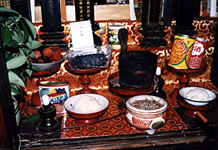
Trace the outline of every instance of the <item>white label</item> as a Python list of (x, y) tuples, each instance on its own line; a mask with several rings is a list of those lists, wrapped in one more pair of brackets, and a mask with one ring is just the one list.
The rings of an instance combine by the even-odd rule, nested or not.
[(72, 43), (73, 46), (73, 50), (77, 51), (86, 50), (84, 51), (96, 49), (94, 47), (94, 43), (92, 30), (90, 20), (86, 20), (88, 21), (82, 21), (71, 23), (70, 23)]
[(192, 55), (196, 55), (197, 56), (201, 54), (202, 52), (203, 54), (204, 49), (203, 44), (197, 41), (195, 41), (194, 47), (192, 53)]

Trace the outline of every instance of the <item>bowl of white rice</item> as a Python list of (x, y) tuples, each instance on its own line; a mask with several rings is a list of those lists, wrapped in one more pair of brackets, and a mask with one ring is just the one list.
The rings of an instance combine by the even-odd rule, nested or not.
[(74, 118), (81, 119), (89, 119), (98, 117), (104, 113), (108, 107), (109, 106), (109, 102), (108, 99), (103, 96), (96, 94), (79, 94), (74, 96), (73, 96), (66, 100), (64, 104), (64, 106), (70, 116)]
[(204, 106), (208, 104), (212, 101), (216, 99), (216, 95), (211, 91), (207, 89), (199, 87), (187, 87), (183, 88), (179, 90), (179, 94), (188, 104), (196, 106)]

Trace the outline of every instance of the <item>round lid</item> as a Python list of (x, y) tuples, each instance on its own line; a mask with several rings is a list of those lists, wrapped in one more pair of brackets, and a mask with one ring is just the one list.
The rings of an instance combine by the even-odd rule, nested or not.
[(196, 40), (204, 42), (209, 42), (207, 40), (197, 37)]

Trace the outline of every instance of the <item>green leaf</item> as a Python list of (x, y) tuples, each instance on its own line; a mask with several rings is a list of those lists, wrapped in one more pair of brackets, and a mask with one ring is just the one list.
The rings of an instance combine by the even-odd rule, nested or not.
[(31, 46), (29, 42), (27, 43), (26, 44), (26, 48), (27, 46), (30, 50)]
[(42, 47), (42, 43), (36, 40), (33, 40), (31, 44), (31, 48), (30, 46), (31, 49), (36, 49), (40, 47), (41, 45)]
[[(3, 16), (3, 20), (1, 20), (1, 22), (5, 22), (5, 25), (9, 27), (10, 28), (12, 28), (15, 22), (18, 18), (19, 17), (14, 15), (8, 14), (7, 14)], [(11, 15), (11, 16), (10, 17), (10, 15)]]
[(16, 41), (18, 43), (22, 42), (21, 41), (20, 37), (22, 36), (19, 36), (17, 32), (13, 31), (12, 40)]
[(4, 17), (0, 15), (0, 22), (3, 22), (4, 21)]
[(34, 40), (35, 38), (36, 40), (36, 31), (34, 26), (28, 19), (24, 18), (23, 18), (28, 27), (29, 27), (31, 34)]
[(8, 72), (9, 82), (12, 83), (16, 84), (22, 87), (26, 86), (25, 85), (23, 81), (18, 75), (11, 71)]
[(24, 23), (22, 22), (21, 22), (23, 29), (23, 43), (26, 43), (28, 40), (29, 34), (28, 29)]
[(37, 114), (34, 114), (23, 120), (23, 123), (34, 122), (36, 122), (40, 120), (40, 116), (38, 112)]
[(29, 57), (34, 58), (35, 58), (35, 54), (32, 50), (31, 53), (30, 52)]
[(12, 33), (7, 26), (3, 26), (5, 27), (2, 27), (2, 32), (1, 36), (3, 40), (3, 47), (5, 47), (12, 39)]
[(23, 56), (20, 56), (16, 57), (12, 59), (10, 59), (7, 63), (7, 69), (13, 69), (17, 68), (21, 66), (27, 61), (27, 57)]
[(27, 56), (28, 58), (29, 48), (21, 47), (20, 47), (19, 49), (20, 55)]
[(24, 35), (22, 33), (24, 32), (20, 26), (19, 22), (17, 21), (15, 21), (14, 24), (15, 25), (14, 30), (14, 34), (17, 34), (15, 38), (16, 38), (16, 40), (19, 44), (23, 42), (23, 40), (22, 40)]
[(16, 11), (15, 10), (3, 7), (0, 7), (0, 13), (13, 13), (18, 15), (20, 14)]
[[(27, 57), (31, 57), (29, 56), (32, 52), (32, 50), (28, 47), (23, 47), (19, 49), (21, 55), (25, 55)], [(26, 46), (26, 45), (25, 44), (25, 46)]]
[(12, 39), (7, 45), (8, 46), (13, 48), (17, 48), (18, 46), (18, 45), (17, 41), (16, 41)]
[(27, 61), (27, 67), (25, 68), (29, 69), (32, 69), (32, 63), (29, 58)]
[(32, 40), (31, 36), (29, 36), (28, 41), (26, 44), (27, 47), (31, 49), (31, 44), (33, 40)]
[(16, 95), (20, 94), (20, 92), (18, 88), (17, 87), (17, 86), (10, 84), (11, 93), (12, 95)]
[(26, 78), (27, 76), (25, 72), (25, 68), (20, 68), (22, 69), (18, 69), (20, 70), (15, 72), (16, 71), (14, 71), (20, 78), (24, 83), (26, 82)]
[(30, 69), (25, 69), (25, 71), (30, 78), (32, 74), (32, 70)]
[(23, 48), (19, 48), (19, 51), (20, 55), (25, 56), (25, 54), (23, 50)]

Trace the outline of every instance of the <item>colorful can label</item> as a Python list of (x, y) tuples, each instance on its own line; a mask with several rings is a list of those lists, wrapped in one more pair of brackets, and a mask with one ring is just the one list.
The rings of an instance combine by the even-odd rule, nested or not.
[(189, 68), (194, 69), (199, 69), (201, 65), (202, 61), (205, 51), (205, 50), (207, 46), (207, 40), (202, 39), (200, 38), (196, 38), (196, 39), (193, 50), (192, 51), (190, 61), (188, 65), (189, 65)]
[(190, 60), (191, 54), (195, 41), (196, 40), (192, 38), (187, 35), (175, 35), (174, 38), (174, 40), (171, 52), (169, 62), (168, 60), (168, 65), (173, 67), (177, 69), (188, 69), (188, 64)]
[(121, 48), (118, 36), (118, 33), (120, 29), (125, 28), (123, 25), (112, 25), (108, 26), (108, 43), (111, 47), (113, 49), (117, 50)]
[(69, 98), (70, 94), (69, 93), (69, 84), (67, 82), (59, 81), (41, 81), (39, 85), (39, 91), (41, 103), (41, 105), (43, 104), (42, 97), (44, 95), (48, 95), (50, 100), (50, 103), (53, 104), (57, 104), (62, 102)]

